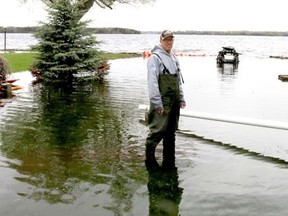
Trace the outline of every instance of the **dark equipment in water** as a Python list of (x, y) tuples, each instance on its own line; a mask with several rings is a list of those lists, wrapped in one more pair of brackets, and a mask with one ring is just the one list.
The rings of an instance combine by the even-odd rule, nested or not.
[(232, 47), (221, 47), (224, 48), (220, 51), (219, 52), (216, 59), (217, 59), (217, 64), (220, 65), (225, 64), (223, 63), (235, 64), (235, 65), (239, 63), (239, 53)]

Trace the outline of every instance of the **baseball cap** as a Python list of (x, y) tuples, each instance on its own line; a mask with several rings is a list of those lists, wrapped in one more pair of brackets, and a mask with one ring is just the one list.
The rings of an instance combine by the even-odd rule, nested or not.
[(168, 37), (173, 37), (174, 39), (174, 35), (172, 31), (168, 30), (165, 30), (161, 32), (160, 39), (163, 40)]

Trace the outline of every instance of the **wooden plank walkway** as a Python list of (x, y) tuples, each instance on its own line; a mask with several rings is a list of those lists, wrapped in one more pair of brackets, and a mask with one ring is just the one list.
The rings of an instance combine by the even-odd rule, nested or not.
[(282, 81), (288, 81), (288, 75), (278, 75), (278, 79)]

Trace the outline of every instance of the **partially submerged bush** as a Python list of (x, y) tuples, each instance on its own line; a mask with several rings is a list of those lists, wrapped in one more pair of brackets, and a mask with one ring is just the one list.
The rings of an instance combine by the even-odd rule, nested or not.
[(11, 69), (9, 64), (7, 60), (1, 55), (0, 56), (0, 81), (6, 80), (8, 75), (9, 74), (11, 73)]

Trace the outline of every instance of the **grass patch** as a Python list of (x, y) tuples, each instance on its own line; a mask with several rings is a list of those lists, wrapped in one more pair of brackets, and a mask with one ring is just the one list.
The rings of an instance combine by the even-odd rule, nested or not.
[(10, 66), (12, 72), (26, 71), (35, 59), (36, 53), (4, 53), (6, 54), (2, 54), (7, 60)]
[[(30, 66), (33, 62), (37, 53), (28, 52), (26, 53), (8, 53), (0, 54), (6, 58), (11, 68), (11, 71), (14, 72), (19, 72), (28, 70)], [(135, 53), (102, 53), (101, 56), (102, 59), (109, 60), (120, 59), (124, 58), (128, 58), (141, 57), (141, 54)]]

